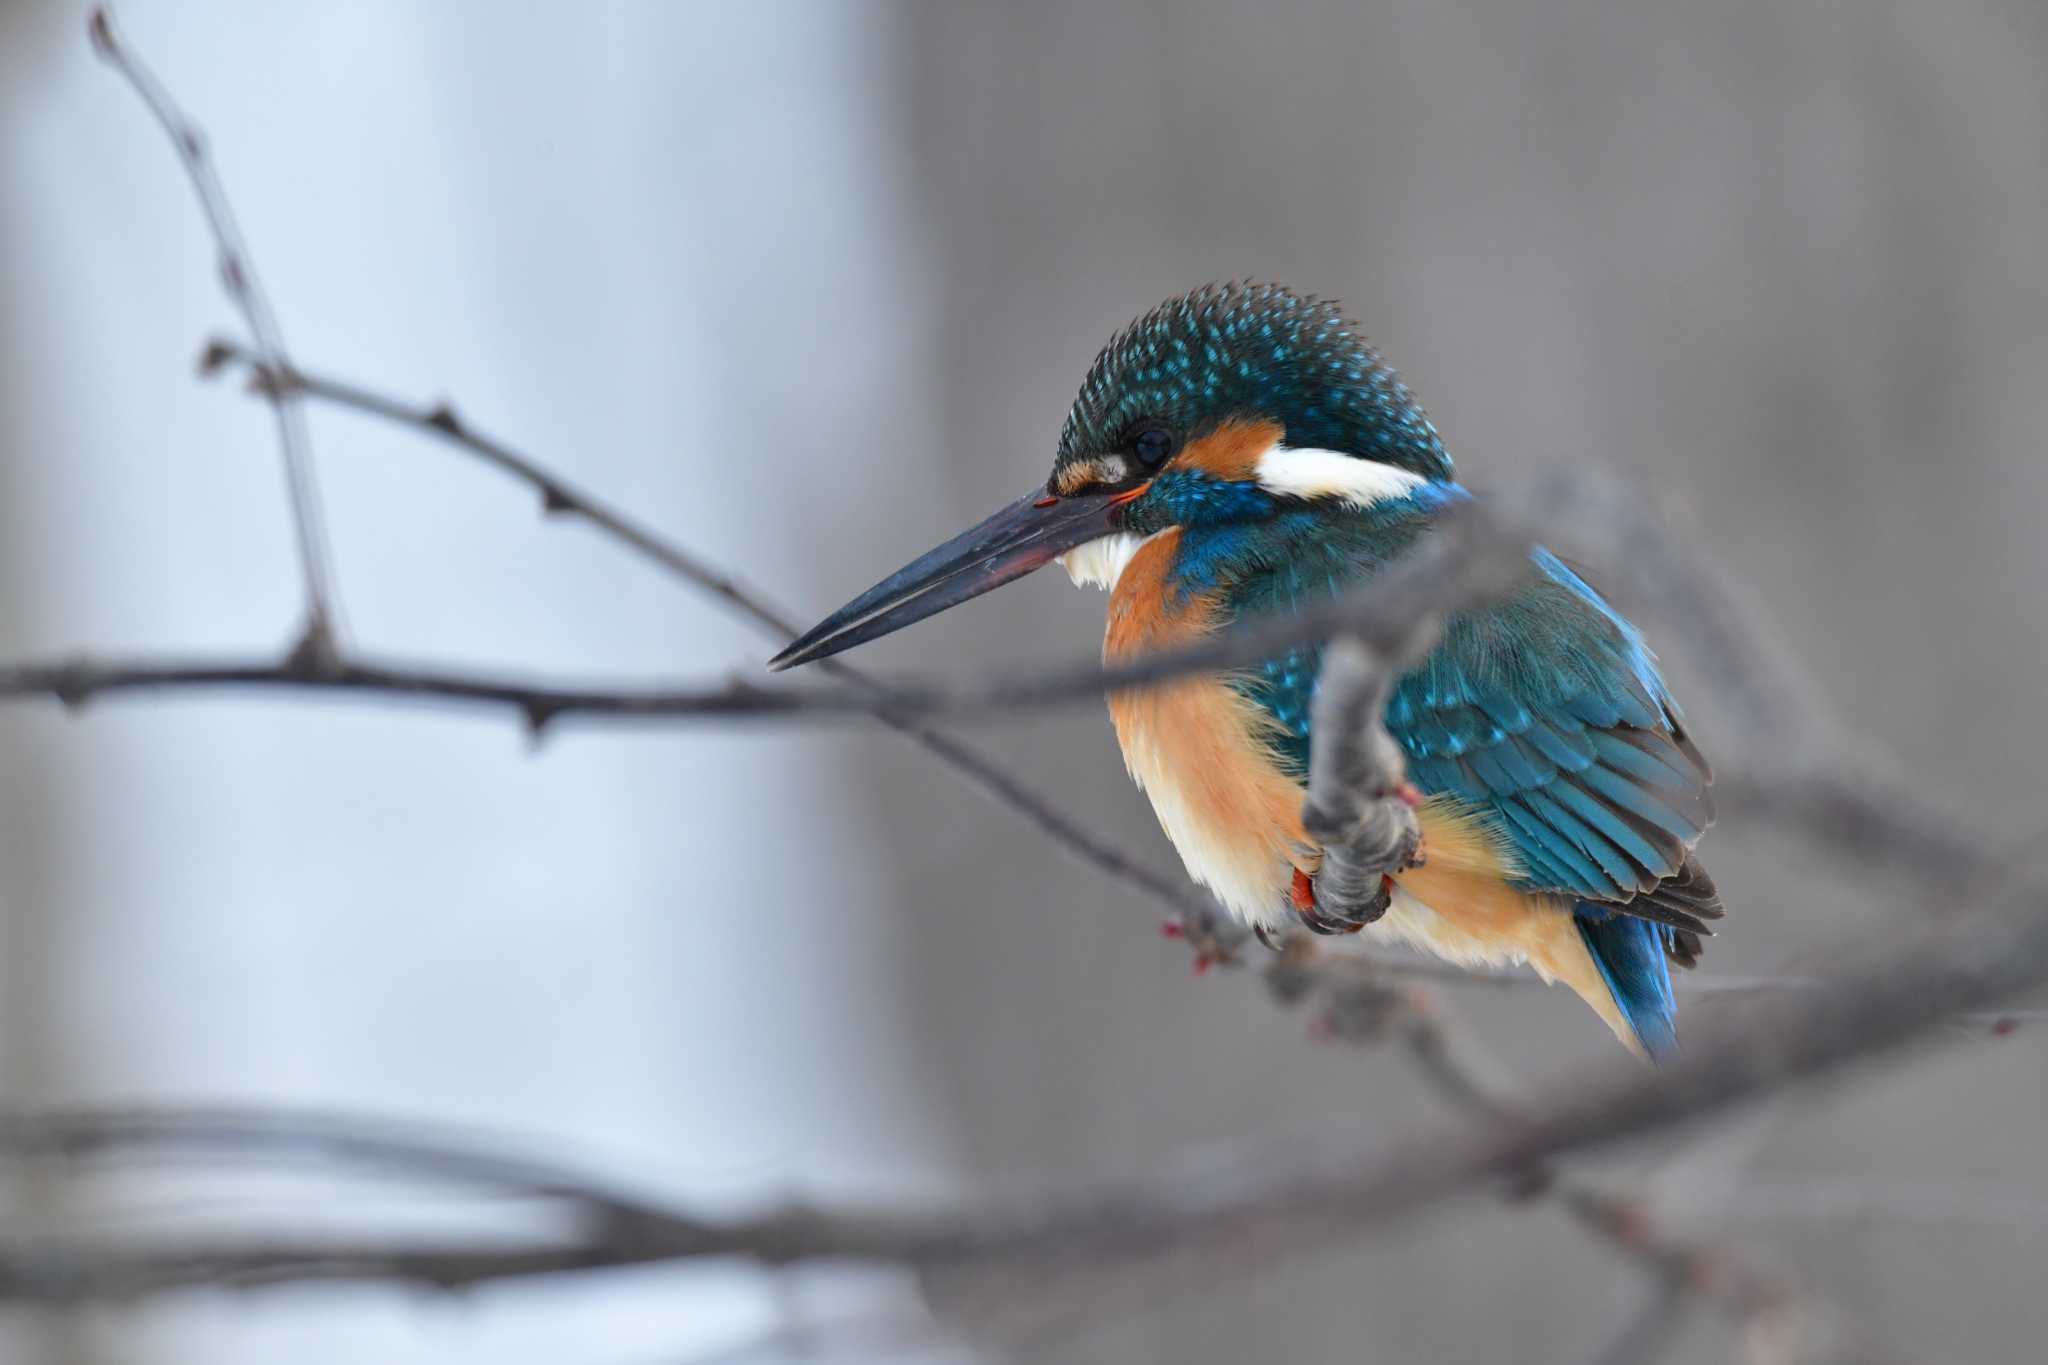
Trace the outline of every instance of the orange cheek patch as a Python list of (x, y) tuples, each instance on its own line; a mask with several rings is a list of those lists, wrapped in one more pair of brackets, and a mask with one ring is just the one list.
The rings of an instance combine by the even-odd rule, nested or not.
[(1256, 481), (1258, 460), (1282, 439), (1285, 429), (1277, 422), (1233, 419), (1183, 449), (1176, 463), (1182, 467), (1200, 471), (1214, 479), (1237, 482)]
[(1095, 486), (1120, 480), (1117, 471), (1110, 469), (1101, 460), (1081, 460), (1057, 472), (1054, 481), (1055, 492), (1061, 496), (1071, 496)]

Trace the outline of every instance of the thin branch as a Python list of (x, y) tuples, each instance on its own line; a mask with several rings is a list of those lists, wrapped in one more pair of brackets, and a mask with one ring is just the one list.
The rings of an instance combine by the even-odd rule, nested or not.
[[(963, 687), (877, 682), (837, 660), (820, 661), (822, 670), (877, 688), (879, 697), (862, 702), (848, 689), (739, 689), (740, 715), (777, 715), (787, 710), (876, 711), (897, 719), (930, 714), (979, 715), (1065, 704), (1123, 688), (1154, 685), (1193, 673), (1249, 666), (1296, 645), (1321, 640), (1338, 630), (1384, 648), (1410, 639), (1416, 613), (1467, 609), (1508, 591), (1528, 573), (1526, 557), (1535, 537), (1530, 521), (1554, 516), (1573, 501), (1579, 481), (1558, 478), (1486, 509), (1463, 509), (1444, 519), (1437, 541), (1373, 596), (1391, 599), (1427, 584), (1431, 591), (1393, 611), (1366, 606), (1367, 589), (1292, 617), (1255, 621), (1191, 647), (1158, 652), (1112, 667), (1086, 660), (1019, 679), (1010, 674)], [(793, 637), (800, 628), (788, 614), (718, 569), (502, 443), (473, 430), (448, 404), (418, 407), (345, 381), (272, 363), (231, 340), (214, 339), (201, 356), (202, 373), (212, 374), (231, 362), (247, 366), (258, 392), (301, 394), (435, 434), (535, 489), (548, 513), (576, 515), (783, 637)]]
[[(577, 518), (675, 578), (706, 593), (783, 644), (795, 638), (802, 628), (792, 614), (725, 570), (696, 555), (638, 519), (468, 423), (450, 403), (413, 404), (337, 378), (292, 367), (272, 367), (249, 348), (228, 338), (215, 338), (201, 356), (201, 374), (212, 376), (231, 364), (248, 368), (253, 389), (266, 393), (284, 391), (377, 418), (432, 437), (529, 487), (539, 496), (544, 514)], [(1213, 916), (1213, 902), (1192, 887), (1142, 865), (1007, 772), (996, 759), (967, 742), (934, 727), (890, 712), (876, 718), (920, 745), (997, 803), (1008, 807), (1072, 856), (1147, 895), (1185, 923), (1200, 924)], [(873, 688), (879, 684), (851, 664), (836, 658), (819, 661), (819, 670), (857, 686)], [(1389, 966), (1403, 962), (1387, 954)]]
[[(106, 7), (99, 7), (90, 14), (89, 31), (95, 51), (116, 70), (137, 93), (170, 140), (201, 207), (216, 247), (221, 283), (247, 323), (256, 352), (271, 369), (290, 369), (290, 361), (280, 328), (209, 153), (207, 135), (185, 113), (147, 64), (126, 44)], [(330, 561), (304, 413), (296, 396), (280, 392), (269, 395), (278, 429), (306, 601), (306, 619), (295, 649), (316, 667), (333, 659), (335, 618)]]
[(535, 731), (570, 717), (644, 721), (699, 719), (785, 720), (847, 717), (1005, 716), (1097, 699), (1103, 692), (1158, 685), (1193, 673), (1238, 669), (1341, 631), (1380, 647), (1405, 637), (1411, 617), (1479, 605), (1502, 594), (1528, 571), (1529, 534), (1510, 527), (1501, 510), (1467, 507), (1447, 514), (1428, 543), (1356, 590), (1292, 616), (1251, 619), (1202, 641), (1112, 664), (1077, 662), (1020, 676), (1013, 672), (964, 683), (904, 682), (886, 686), (760, 686), (737, 680), (724, 684), (656, 687), (576, 686), (427, 665), (346, 661), (323, 667), (299, 658), (45, 663), (0, 668), (0, 700), (51, 697), (74, 706), (110, 693), (239, 690), (325, 692), (381, 699), (437, 700), (514, 711)]

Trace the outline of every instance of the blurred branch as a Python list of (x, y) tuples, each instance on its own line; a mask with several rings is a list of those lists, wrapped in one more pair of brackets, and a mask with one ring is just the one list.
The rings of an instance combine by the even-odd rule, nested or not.
[[(120, 1296), (181, 1285), (266, 1283), (304, 1279), (397, 1280), (446, 1287), (571, 1270), (715, 1257), (779, 1264), (817, 1258), (878, 1260), (949, 1271), (994, 1269), (1034, 1286), (1171, 1261), (1184, 1278), (1190, 1261), (1230, 1259), (1249, 1237), (1266, 1247), (1309, 1248), (1349, 1238), (1502, 1180), (1526, 1190), (1551, 1161), (1714, 1115), (1797, 1083), (1823, 1077), (1932, 1037), (1942, 1018), (1963, 1006), (1998, 999), (2048, 977), (2048, 905), (2031, 900), (2023, 912), (1983, 912), (1810, 991), (1784, 994), (1696, 1036), (1685, 1055), (1665, 1068), (1618, 1073), (1605, 1066), (1553, 1089), (1557, 1098), (1502, 1109), (1483, 1089), (1474, 1107), (1493, 1116), (1378, 1155), (1327, 1141), (1262, 1146), (1255, 1157), (1148, 1176), (1109, 1189), (934, 1209), (915, 1207), (832, 1212), (793, 1210), (730, 1223), (701, 1220), (607, 1191), (590, 1225), (601, 1235), (546, 1242), (391, 1247), (330, 1242), (163, 1246), (147, 1249), (42, 1248), (0, 1256), (0, 1296), (49, 1300)], [(1579, 1219), (1699, 1289), (1769, 1304), (1775, 1289), (1730, 1282), (1728, 1265), (1658, 1235), (1628, 1202), (1565, 1185), (1560, 1192)], [(6, 1127), (11, 1148), (28, 1152), (94, 1149), (103, 1120), (73, 1115)], [(577, 1191), (576, 1177), (541, 1176), (523, 1165), (508, 1185)], [(1441, 1035), (1424, 1027), (1409, 1045), (1425, 1058), (1448, 1054)], [(488, 1166), (465, 1172), (460, 1156), (437, 1150), (429, 1164), (491, 1180)], [(131, 1114), (119, 1120), (125, 1146), (142, 1142)], [(179, 1145), (195, 1143), (193, 1122), (173, 1127)], [(269, 1140), (240, 1127), (234, 1140), (244, 1147)]]
[(1598, 1365), (1647, 1365), (1662, 1355), (1682, 1324), (1690, 1299), (1678, 1284), (1667, 1282), (1654, 1288), (1648, 1301), (1628, 1321), (1597, 1358)]
[[(280, 328), (210, 156), (206, 134), (185, 113), (146, 64), (125, 43), (105, 6), (90, 12), (89, 32), (95, 51), (116, 70), (137, 93), (170, 140), (201, 207), (216, 248), (221, 283), (247, 323), (256, 353), (271, 368), (289, 369), (290, 363)], [(315, 661), (326, 659), (334, 650), (335, 615), (330, 562), (304, 415), (295, 396), (281, 392), (269, 396), (277, 423), (306, 601), (306, 618), (293, 652)]]
[[(1326, 963), (1320, 979), (1293, 980), (1284, 964), (1270, 970), (1267, 978), (1275, 996), (1286, 1006), (1313, 1000), (1315, 1034), (1348, 1043), (1395, 1039), (1438, 1094), (1468, 1116), (1492, 1127), (1514, 1127), (1530, 1120), (1527, 1101), (1502, 1075), (1501, 1068), (1453, 1024), (1432, 993), (1420, 987), (1397, 987), (1359, 973), (1343, 984), (1330, 984), (1334, 964)], [(1648, 1201), (1536, 1164), (1521, 1173), (1507, 1192), (1516, 1199), (1552, 1198), (1589, 1234), (1650, 1271), (1657, 1284), (1657, 1301), (1674, 1317), (1695, 1297), (1711, 1298), (1739, 1322), (1747, 1323), (1806, 1296), (1789, 1278), (1752, 1267), (1737, 1251), (1679, 1235), (1661, 1226)]]

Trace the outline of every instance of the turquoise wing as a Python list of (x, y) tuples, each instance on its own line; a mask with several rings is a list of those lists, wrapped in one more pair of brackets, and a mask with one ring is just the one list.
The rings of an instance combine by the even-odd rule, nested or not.
[[(1672, 959), (1689, 966), (1722, 908), (1712, 881), (1691, 852), (1712, 821), (1711, 774), (1639, 633), (1563, 562), (1539, 550), (1536, 576), (1516, 595), (1493, 607), (1452, 617), (1436, 650), (1398, 683), (1387, 705), (1385, 724), (1408, 758), (1411, 779), (1426, 793), (1456, 796), (1487, 818), (1520, 864), (1516, 882), (1527, 889), (1573, 896), (1582, 919), (1598, 924), (1614, 913), (1655, 922)], [(1280, 722), (1288, 757), (1304, 771), (1317, 652), (1306, 649), (1274, 661), (1249, 684), (1248, 692)]]
[(1576, 574), (1547, 552), (1538, 552), (1539, 576), (1506, 603), (1452, 619), (1437, 649), (1396, 687), (1386, 712), (1387, 726), (1409, 758), (1412, 779), (1426, 792), (1453, 795), (1490, 814), (1522, 864), (1521, 882), (1531, 889), (1567, 893), (1697, 933), (1719, 910), (1718, 898), (1690, 851), (1712, 822), (1711, 775), (1638, 632)]

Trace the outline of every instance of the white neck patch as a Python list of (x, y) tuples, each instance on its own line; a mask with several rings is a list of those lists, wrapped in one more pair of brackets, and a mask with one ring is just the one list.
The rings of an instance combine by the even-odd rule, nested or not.
[(1401, 498), (1427, 482), (1423, 476), (1387, 463), (1334, 451), (1311, 448), (1293, 448), (1277, 444), (1259, 457), (1255, 467), (1259, 484), (1271, 493), (1308, 499), (1338, 499), (1362, 508)]
[[(1387, 463), (1324, 449), (1294, 448), (1276, 444), (1261, 455), (1254, 466), (1259, 485), (1270, 493), (1312, 500), (1336, 499), (1363, 508), (1398, 499), (1429, 482), (1423, 476)], [(1137, 552), (1152, 537), (1119, 531), (1081, 544), (1056, 557), (1076, 585), (1113, 589)]]

